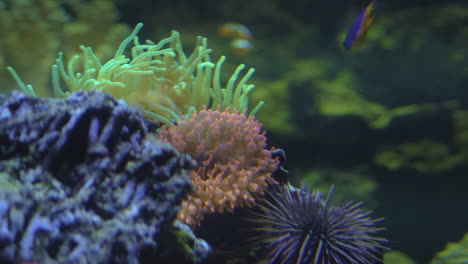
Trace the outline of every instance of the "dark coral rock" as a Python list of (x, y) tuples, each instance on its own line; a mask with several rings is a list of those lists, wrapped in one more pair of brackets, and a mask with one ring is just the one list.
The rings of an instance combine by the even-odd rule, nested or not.
[(20, 188), (0, 188), (0, 262), (75, 263), (151, 263), (159, 258), (159, 250), (168, 236), (181, 202), (192, 188), (187, 172), (196, 164), (187, 156), (181, 155), (170, 145), (160, 142), (154, 134), (149, 133), (146, 122), (136, 107), (128, 107), (125, 102), (116, 100), (104, 93), (93, 91), (75, 93), (67, 99), (43, 99), (26, 96), (16, 91), (7, 96), (0, 96), (0, 178), (4, 181), (20, 183)]
[[(161, 246), (161, 257), (159, 258), (157, 263), (191, 263), (198, 262), (197, 260), (201, 259), (205, 260), (208, 256), (211, 251), (211, 247), (206, 241), (197, 238), (189, 226), (179, 221), (175, 221), (170, 233), (167, 233), (168, 236), (166, 240), (170, 242)], [(178, 258), (174, 256), (177, 254)]]

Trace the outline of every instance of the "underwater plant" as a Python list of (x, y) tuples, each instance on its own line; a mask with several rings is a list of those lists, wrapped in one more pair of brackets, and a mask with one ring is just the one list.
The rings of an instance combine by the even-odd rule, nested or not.
[(334, 188), (333, 186), (324, 200), (319, 192), (311, 193), (289, 186), (276, 186), (266, 194), (265, 199), (258, 203), (258, 211), (253, 210), (248, 220), (254, 224), (257, 235), (253, 240), (255, 245), (267, 251), (268, 263), (294, 263), (303, 264), (307, 263), (320, 264), (343, 264), (354, 263), (365, 264), (382, 263), (383, 253), (388, 249), (379, 243), (388, 241), (384, 238), (373, 236), (377, 232), (384, 230), (375, 225), (383, 218), (372, 219), (369, 212), (361, 209), (363, 203), (347, 202), (337, 206), (331, 206), (330, 203)]
[[(60, 53), (56, 64), (52, 66), (52, 82), (55, 95), (59, 97), (64, 97), (75, 91), (95, 89), (104, 91), (119, 99), (124, 99), (130, 104), (140, 106), (145, 117), (168, 124), (181, 120), (185, 115), (189, 116), (192, 111), (214, 106), (231, 107), (242, 112), (247, 110), (248, 104), (248, 94), (256, 86), (246, 83), (255, 70), (251, 69), (237, 82), (240, 72), (245, 68), (244, 64), (239, 65), (229, 80), (225, 88), (221, 86), (220, 75), (221, 67), (225, 59), (223, 55), (216, 64), (211, 62), (210, 57), (211, 49), (207, 49), (207, 38), (198, 37), (194, 52), (188, 58), (183, 51), (179, 33), (173, 30), (170, 37), (162, 40), (157, 44), (149, 40), (144, 43), (140, 43), (137, 34), (144, 24), (139, 23), (128, 37), (123, 40), (112, 59), (103, 64), (90, 47), (81, 46), (82, 55), (75, 55), (66, 64), (62, 53)], [(12, 68), (9, 69), (22, 89), (30, 94), (34, 94), (32, 87), (24, 85)], [(260, 102), (249, 114), (254, 115), (264, 102)], [(126, 57), (125, 52), (132, 42), (131, 57)], [(62, 89), (60, 78), (65, 82), (67, 89)]]
[(236, 110), (232, 111), (228, 108), (223, 112), (219, 112), (219, 105), (217, 110), (207, 109), (194, 113), (190, 119), (184, 119), (171, 127), (163, 126), (159, 133), (160, 139), (170, 143), (181, 153), (188, 154), (198, 163), (198, 167), (191, 171), (190, 175), (195, 189), (183, 203), (177, 218), (192, 227), (198, 226), (204, 214), (227, 211), (231, 212), (237, 207), (250, 206), (254, 205), (256, 201), (264, 192), (268, 185), (277, 182), (270, 176), (276, 169), (279, 162), (277, 158), (272, 157), (272, 151), (266, 149), (266, 138), (261, 129), (261, 124), (252, 117), (248, 117)]

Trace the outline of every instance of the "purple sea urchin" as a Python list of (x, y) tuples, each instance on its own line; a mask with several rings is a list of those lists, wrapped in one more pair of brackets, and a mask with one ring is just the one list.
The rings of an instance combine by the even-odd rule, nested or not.
[(259, 234), (254, 238), (255, 244), (267, 251), (268, 263), (293, 263), (302, 264), (306, 263), (321, 264), (367, 264), (382, 263), (382, 255), (388, 249), (380, 244), (388, 240), (373, 235), (384, 229), (375, 226), (383, 218), (375, 219), (370, 218), (371, 212), (362, 209), (362, 203), (346, 202), (337, 206), (331, 206), (330, 202), (334, 188), (331, 189), (325, 201), (319, 192), (309, 193), (290, 186), (276, 187), (267, 195), (265, 200), (259, 204), (259, 210), (251, 214), (250, 221), (256, 226), (255, 231)]

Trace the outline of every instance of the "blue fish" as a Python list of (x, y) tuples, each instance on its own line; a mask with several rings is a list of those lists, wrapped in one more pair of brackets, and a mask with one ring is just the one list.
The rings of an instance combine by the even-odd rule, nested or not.
[(348, 32), (345, 40), (343, 44), (347, 50), (351, 50), (356, 48), (362, 45), (366, 38), (367, 33), (375, 18), (372, 13), (374, 9), (375, 4), (376, 0), (373, 0), (365, 9), (361, 11), (354, 21), (351, 27)]

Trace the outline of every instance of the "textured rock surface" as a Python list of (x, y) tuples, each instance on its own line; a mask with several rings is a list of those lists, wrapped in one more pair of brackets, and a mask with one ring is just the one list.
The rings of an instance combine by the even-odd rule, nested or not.
[[(79, 263), (152, 263), (160, 257), (158, 251), (170, 232), (181, 202), (192, 188), (187, 172), (195, 165), (190, 158), (180, 154), (170, 145), (160, 142), (157, 137), (149, 133), (143, 117), (138, 110), (103, 93), (95, 92), (77, 92), (65, 100), (28, 97), (18, 92), (14, 92), (7, 96), (0, 96), (0, 179), (2, 183), (0, 189), (0, 262)], [(208, 253), (201, 252), (200, 257)]]

